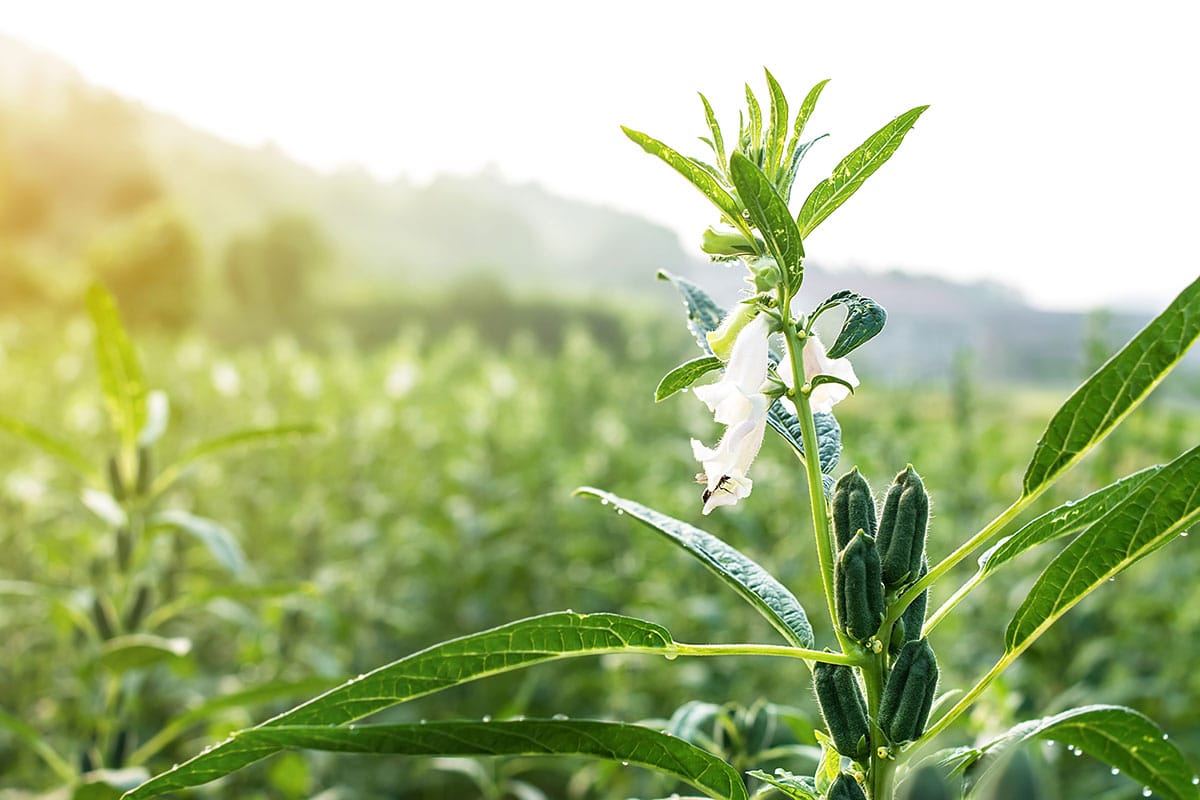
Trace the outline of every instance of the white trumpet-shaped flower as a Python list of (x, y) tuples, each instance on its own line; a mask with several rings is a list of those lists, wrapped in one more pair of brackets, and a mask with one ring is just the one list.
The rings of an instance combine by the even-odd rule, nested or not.
[[(822, 342), (815, 335), (811, 334), (806, 338), (802, 353), (802, 360), (805, 382), (809, 383), (819, 375), (827, 375), (845, 382), (849, 386), (834, 382), (825, 382), (813, 387), (809, 396), (810, 407), (813, 413), (830, 412), (833, 406), (850, 395), (851, 391), (850, 387), (858, 387), (859, 381), (850, 362), (847, 358), (830, 359)], [(780, 376), (789, 387), (794, 386), (790, 362), (786, 360), (780, 364)]]
[(708, 514), (717, 506), (732, 505), (751, 493), (752, 483), (747, 473), (762, 444), (766, 425), (767, 399), (762, 390), (767, 378), (769, 321), (765, 315), (759, 314), (746, 324), (738, 333), (721, 380), (716, 383), (695, 388), (693, 393), (708, 406), (717, 422), (728, 427), (715, 449), (693, 439), (692, 444), (694, 455), (702, 464), (704, 472), (700, 478), (706, 485), (703, 495), (704, 505), (703, 513)]

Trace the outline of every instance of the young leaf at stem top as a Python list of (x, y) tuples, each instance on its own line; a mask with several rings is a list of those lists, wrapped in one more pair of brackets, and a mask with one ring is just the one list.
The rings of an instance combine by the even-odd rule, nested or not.
[(824, 311), (837, 305), (846, 307), (847, 315), (837, 338), (826, 354), (830, 358), (842, 358), (881, 332), (886, 322), (887, 317), (886, 310), (872, 299), (850, 291), (843, 290), (836, 293), (823, 302), (810, 316), (810, 324)]
[(804, 248), (800, 233), (783, 200), (763, 171), (740, 153), (735, 152), (730, 158), (730, 175), (742, 201), (750, 215), (750, 219), (762, 234), (772, 254), (783, 273), (788, 292), (793, 295), (799, 288), (803, 279)]
[(827, 217), (857, 191), (866, 180), (893, 155), (905, 136), (928, 106), (919, 106), (900, 115), (877, 131), (838, 164), (829, 178), (816, 186), (806, 199), (797, 218), (797, 223), (802, 236), (806, 237)]

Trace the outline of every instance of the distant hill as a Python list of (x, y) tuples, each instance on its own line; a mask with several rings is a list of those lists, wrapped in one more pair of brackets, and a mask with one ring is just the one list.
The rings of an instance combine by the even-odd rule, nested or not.
[[(74, 69), (54, 57), (0, 35), (0, 229), (5, 225), (3, 189), (26, 192), (9, 205), (19, 219), (0, 235), (70, 276), (90, 242), (139, 204), (169, 200), (197, 231), (206, 270), (214, 275), (229, 242), (277, 214), (300, 212), (315, 220), (334, 247), (327, 297), (349, 301), (388, 286), (401, 293), (420, 292), (483, 272), (498, 276), (513, 292), (584, 298), (597, 294), (677, 310), (669, 288), (652, 280), (661, 267), (684, 274), (711, 288), (724, 303), (732, 302), (742, 281), (739, 268), (708, 264), (694, 249), (685, 249), (671, 230), (628, 213), (557, 196), (534, 184), (512, 184), (492, 170), (469, 176), (443, 176), (422, 187), (402, 181), (381, 182), (355, 169), (327, 175), (291, 160), (275, 147), (242, 148), (85, 82)], [(803, 295), (814, 304), (837, 289), (848, 288), (874, 298), (890, 311), (890, 324), (882, 337), (860, 357), (872, 371), (894, 377), (944, 378), (957, 351), (972, 350), (980, 371), (994, 379), (1070, 383), (1086, 373), (1087, 315), (1039, 312), (1001, 284), (956, 282), (909, 273), (826, 269), (810, 264)], [(1113, 313), (1093, 335), (1118, 345), (1148, 317)], [(42, 205), (29, 220), (30, 196)]]

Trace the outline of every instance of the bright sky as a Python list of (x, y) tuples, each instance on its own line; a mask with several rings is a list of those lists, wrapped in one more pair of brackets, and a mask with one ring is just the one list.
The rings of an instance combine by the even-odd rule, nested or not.
[(1075, 308), (1104, 303), (1149, 307), (1164, 304), (1200, 272), (1196, 243), (1199, 215), (1200, 151), (1197, 147), (1200, 7), (1192, 2), (962, 2), (668, 2), (609, 0), (603, 3), (439, 0), (435, 2), (231, 2), (41, 1), (1, 4), (0, 29), (61, 56), (94, 81), (241, 144), (275, 143), (299, 160), (324, 168), (360, 163), (379, 176), (425, 181), (438, 172), (470, 173), (492, 163), (511, 179), (536, 181), (561, 194), (631, 210), (674, 228), (691, 249), (714, 214), (697, 191), (623, 137), (620, 123), (642, 130), (688, 153), (702, 155), (703, 118), (696, 91), (705, 91), (726, 128), (735, 128), (746, 80), (763, 96), (763, 65), (777, 76), (796, 106), (812, 83), (832, 77), (808, 131), (833, 134), (810, 152), (793, 200), (797, 202), (839, 159), (890, 118), (916, 104), (932, 104), (895, 157), (806, 242), (810, 259), (830, 266), (899, 267), (963, 278), (987, 278), (1009, 283), (1044, 307)]

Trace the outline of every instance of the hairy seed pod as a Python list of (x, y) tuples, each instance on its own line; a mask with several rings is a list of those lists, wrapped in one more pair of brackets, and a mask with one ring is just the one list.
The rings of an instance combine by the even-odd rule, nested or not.
[(938, 666), (933, 652), (926, 638), (907, 642), (901, 650), (893, 665), (882, 694), (878, 717), (879, 727), (893, 744), (916, 740), (923, 733), (931, 708), (938, 680)]
[(839, 625), (849, 635), (857, 641), (866, 641), (877, 633), (885, 612), (885, 601), (881, 579), (880, 559), (874, 539), (860, 530), (840, 554), (835, 564), (835, 602)]
[(108, 457), (107, 466), (110, 489), (110, 494), (118, 503), (123, 502), (126, 498), (126, 487), (121, 472), (120, 463), (115, 455)]
[(139, 496), (145, 496), (148, 492), (151, 486), (153, 478), (153, 465), (151, 449), (148, 446), (140, 445), (137, 453), (138, 459), (136, 481), (136, 491)]
[(839, 479), (834, 487), (831, 504), (832, 508), (833, 529), (838, 552), (845, 548), (858, 530), (864, 530), (870, 537), (875, 537), (877, 528), (874, 501), (869, 484), (855, 467)]
[(832, 784), (826, 796), (827, 800), (867, 800), (866, 795), (858, 781), (850, 774), (842, 772)]
[[(918, 595), (902, 613), (893, 627), (891, 639), (889, 646), (889, 653), (893, 656), (897, 655), (905, 644), (913, 640), (920, 638), (926, 615), (929, 591), (925, 590)], [(924, 577), (928, 571), (927, 562), (923, 561), (918, 579)]]
[(860, 761), (870, 755), (870, 737), (867, 716), (867, 707), (852, 666), (816, 663), (813, 676), (818, 702), (835, 747), (841, 755)]
[(877, 544), (881, 561), (883, 582), (890, 590), (915, 580), (925, 555), (925, 544), (928, 519), (928, 496), (920, 478), (911, 465), (897, 476), (889, 488), (879, 522)]

